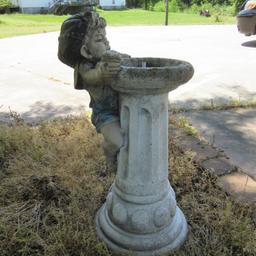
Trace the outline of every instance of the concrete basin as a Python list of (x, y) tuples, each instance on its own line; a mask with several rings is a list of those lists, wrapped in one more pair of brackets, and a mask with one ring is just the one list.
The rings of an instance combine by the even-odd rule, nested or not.
[(111, 84), (112, 88), (117, 91), (126, 93), (139, 94), (158, 94), (165, 93), (171, 91), (175, 89), (179, 86), (185, 83), (193, 76), (194, 72), (193, 66), (189, 63), (185, 61), (173, 59), (157, 58), (128, 58), (123, 60), (121, 64), (122, 68), (117, 78)]

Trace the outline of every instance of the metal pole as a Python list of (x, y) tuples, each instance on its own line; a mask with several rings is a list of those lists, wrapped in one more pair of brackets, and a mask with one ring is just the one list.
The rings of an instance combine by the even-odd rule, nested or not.
[(165, 17), (165, 25), (168, 26), (168, 4), (169, 6), (168, 0), (165, 0), (165, 6), (166, 10)]

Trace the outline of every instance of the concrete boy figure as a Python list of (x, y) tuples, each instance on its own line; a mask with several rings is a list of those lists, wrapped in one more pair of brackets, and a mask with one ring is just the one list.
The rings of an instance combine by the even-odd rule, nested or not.
[(103, 146), (107, 162), (107, 169), (111, 171), (116, 171), (116, 156), (123, 143), (123, 138), (119, 121), (119, 106), (117, 93), (108, 85), (110, 80), (115, 78), (120, 69), (121, 58), (127, 56), (114, 51), (110, 51), (109, 43), (107, 39), (105, 30), (106, 24), (105, 20), (96, 13), (92, 11), (87, 11), (86, 13), (74, 15), (68, 19), (62, 24), (59, 40), (58, 58), (64, 63), (74, 68), (74, 85), (76, 89), (85, 89), (89, 92), (91, 99), (90, 106), (92, 109), (92, 121), (98, 132), (103, 134), (104, 138)]

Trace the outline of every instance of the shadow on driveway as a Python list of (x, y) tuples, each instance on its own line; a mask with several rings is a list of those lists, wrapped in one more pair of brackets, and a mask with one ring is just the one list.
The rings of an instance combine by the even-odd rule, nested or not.
[(254, 41), (248, 41), (241, 44), (242, 46), (247, 47), (256, 48), (256, 40), (252, 40)]
[(32, 105), (31, 105), (29, 110), (23, 113), (19, 113), (10, 109), (10, 113), (4, 112), (0, 112), (0, 123), (8, 123), (12, 122), (13, 119), (16, 115), (18, 119), (19, 118), (23, 119), (25, 122), (33, 125), (37, 124), (42, 121), (61, 117), (62, 118), (69, 116), (75, 115), (79, 115), (83, 113), (87, 110), (86, 106), (80, 105), (81, 106), (72, 107), (65, 105), (54, 105), (53, 103), (37, 102), (36, 102)]

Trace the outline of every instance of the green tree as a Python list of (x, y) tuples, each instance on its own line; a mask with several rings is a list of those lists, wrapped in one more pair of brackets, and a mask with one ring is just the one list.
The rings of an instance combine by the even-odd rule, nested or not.
[(0, 0), (0, 8), (7, 8), (11, 6), (11, 4), (10, 0)]
[(236, 12), (240, 11), (240, 9), (245, 1), (246, 0), (234, 0), (233, 5), (234, 3), (235, 12), (238, 13)]
[(180, 8), (179, 7), (178, 0), (171, 0), (169, 4), (169, 11), (174, 12), (180, 11), (179, 10)]

